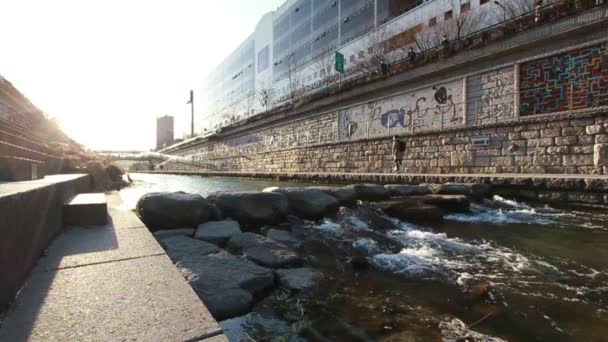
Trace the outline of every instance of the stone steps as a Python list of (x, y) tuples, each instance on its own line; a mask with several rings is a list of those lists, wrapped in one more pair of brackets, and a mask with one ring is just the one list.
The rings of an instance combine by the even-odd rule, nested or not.
[(40, 161), (15, 157), (4, 156), (0, 156), (0, 181), (24, 181), (41, 179), (46, 175), (45, 163)]
[(0, 140), (0, 156), (8, 156), (40, 161), (45, 163), (47, 173), (51, 174), (59, 172), (61, 168), (62, 162), (61, 158), (41, 152), (17, 145), (6, 142), (7, 141)]
[(104, 226), (107, 222), (107, 205), (106, 198), (104, 193), (84, 193), (76, 196), (63, 206), (63, 218), (64, 226)]
[(0, 129), (0, 141), (4, 141), (4, 142), (19, 146), (37, 151), (51, 155), (55, 155), (51, 149), (44, 145), (39, 141), (33, 139), (29, 137), (23, 135), (19, 132), (14, 131), (5, 126)]

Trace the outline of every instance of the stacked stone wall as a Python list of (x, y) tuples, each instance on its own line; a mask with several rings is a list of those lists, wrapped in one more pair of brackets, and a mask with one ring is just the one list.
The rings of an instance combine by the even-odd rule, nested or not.
[[(549, 116), (534, 120), (489, 126), (484, 128), (465, 128), (448, 132), (430, 133), (403, 137), (406, 144), (405, 171), (409, 173), (527, 173), (576, 174), (608, 174), (608, 113), (601, 112), (575, 117), (571, 115)], [(197, 150), (186, 151), (184, 155), (190, 155), (194, 163), (170, 165), (170, 169), (195, 171), (202, 169), (251, 172), (324, 172), (385, 173), (392, 172), (391, 141), (387, 138), (364, 139), (356, 141), (328, 142), (335, 128), (327, 115), (316, 119), (317, 131), (309, 130), (322, 138), (318, 142), (307, 141), (307, 146), (300, 145), (295, 137), (305, 133), (306, 127), (295, 123), (284, 128), (293, 132), (291, 136), (278, 141), (273, 145), (243, 145), (232, 149), (226, 148), (226, 144), (217, 142), (199, 146)], [(471, 139), (480, 137), (488, 138), (488, 146), (474, 146)], [(252, 134), (263, 137), (266, 132), (261, 131)], [(279, 128), (273, 128), (276, 133)]]

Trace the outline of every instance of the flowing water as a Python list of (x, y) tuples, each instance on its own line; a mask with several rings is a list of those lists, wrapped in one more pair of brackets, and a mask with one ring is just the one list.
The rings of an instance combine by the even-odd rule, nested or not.
[[(439, 322), (458, 318), (468, 324), (479, 321), (472, 330), (511, 341), (608, 341), (608, 214), (604, 212), (554, 208), (518, 202), (496, 196), (472, 205), (471, 213), (446, 215), (444, 223), (431, 226), (415, 225), (386, 216), (371, 204), (363, 204), (353, 208), (341, 208), (337, 215), (319, 222), (310, 222), (291, 217), (289, 223), (290, 230), (304, 241), (299, 250), (311, 266), (323, 274), (316, 289), (310, 293), (294, 294), (277, 289), (258, 303), (251, 314), (221, 323), (229, 339), (248, 341), (441, 341)], [(268, 186), (302, 186), (298, 183), (263, 182), (229, 179), (158, 175), (133, 175), (136, 185), (120, 193), (131, 208), (143, 193), (154, 191), (181, 191), (205, 194), (220, 190), (258, 190)]]

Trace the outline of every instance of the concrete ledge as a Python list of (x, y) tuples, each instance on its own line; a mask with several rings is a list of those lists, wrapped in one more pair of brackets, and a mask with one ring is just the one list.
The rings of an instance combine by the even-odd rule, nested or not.
[(21, 287), (29, 272), (43, 251), (62, 228), (61, 209), (65, 201), (77, 194), (90, 190), (90, 181), (88, 175), (76, 175), (54, 176), (35, 181), (8, 183), (0, 183), (0, 272), (2, 280), (0, 282), (0, 309), (6, 307)]
[(104, 226), (107, 222), (107, 205), (104, 193), (89, 193), (85, 194), (80, 194), (74, 197), (70, 202), (65, 204), (63, 208), (63, 218), (65, 226)]
[(0, 181), (23, 181), (34, 180), (44, 178), (45, 174), (45, 163), (40, 161), (15, 157), (4, 156), (0, 156)]
[(119, 195), (115, 193), (107, 196), (110, 205), (108, 225), (101, 228), (76, 227), (62, 233), (51, 245), (32, 273), (0, 328), (0, 341), (22, 341), (29, 340), (52, 341), (77, 341), (227, 341), (219, 325), (149, 231), (142, 224), (139, 228), (129, 227), (139, 220), (126, 218), (135, 215), (132, 211), (121, 209)]

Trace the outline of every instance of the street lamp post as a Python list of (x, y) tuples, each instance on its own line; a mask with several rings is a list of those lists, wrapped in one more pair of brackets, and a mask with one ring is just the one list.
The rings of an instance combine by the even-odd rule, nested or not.
[(498, 1), (495, 0), (494, 3), (495, 4), (502, 8), (503, 14), (503, 21), (506, 21), (506, 16), (507, 10), (504, 5), (503, 5)]

